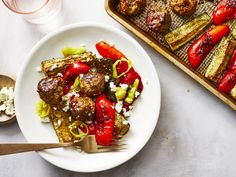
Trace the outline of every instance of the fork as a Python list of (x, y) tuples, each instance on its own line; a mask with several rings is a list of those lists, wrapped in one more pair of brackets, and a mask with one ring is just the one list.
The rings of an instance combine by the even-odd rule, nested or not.
[(102, 146), (97, 144), (96, 140), (95, 135), (89, 135), (80, 141), (76, 142), (56, 143), (33, 143), (5, 144), (0, 144), (0, 155), (6, 155), (10, 154), (26, 152), (33, 151), (38, 151), (47, 149), (58, 148), (67, 147), (71, 147), (75, 146), (80, 147), (80, 149), (87, 153), (93, 153), (112, 152), (116, 152), (124, 150), (126, 144), (121, 144), (124, 142), (121, 140), (113, 139), (110, 145), (108, 146)]

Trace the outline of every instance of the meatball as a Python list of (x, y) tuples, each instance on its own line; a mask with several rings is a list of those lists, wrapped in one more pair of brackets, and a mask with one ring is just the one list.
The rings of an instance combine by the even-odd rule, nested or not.
[(135, 15), (139, 13), (143, 10), (146, 5), (146, 0), (119, 0), (118, 9), (119, 12), (125, 15)]
[(171, 16), (169, 12), (166, 7), (166, 6), (158, 4), (154, 3), (156, 4), (152, 4), (148, 12), (147, 11), (146, 23), (148, 27), (152, 30), (156, 32), (164, 33), (168, 31), (171, 25)]
[(99, 95), (104, 91), (105, 85), (105, 79), (104, 74), (97, 73), (93, 72), (88, 72), (90, 73), (85, 74), (80, 77), (80, 89), (81, 93), (89, 97), (94, 97)]
[(53, 106), (58, 105), (61, 100), (62, 95), (63, 97), (64, 82), (62, 78), (60, 77), (45, 77), (47, 78), (43, 78), (38, 84), (37, 90), (38, 90), (39, 95), (42, 100), (48, 104), (52, 105)]
[(187, 16), (191, 15), (195, 13), (197, 8), (197, 0), (170, 0), (170, 4), (171, 8), (173, 11), (174, 12), (178, 15), (183, 16)]
[(71, 114), (74, 119), (79, 120), (84, 122), (91, 121), (94, 119), (95, 115), (95, 105), (94, 101), (90, 98), (89, 97), (85, 97), (73, 96), (70, 102)]

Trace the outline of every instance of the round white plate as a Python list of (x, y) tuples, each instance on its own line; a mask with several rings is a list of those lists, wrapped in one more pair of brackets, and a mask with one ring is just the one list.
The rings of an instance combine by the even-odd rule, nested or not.
[(103, 24), (89, 23), (84, 23), (80, 24), (73, 24), (62, 28), (46, 36), (35, 45), (26, 59), (17, 78), (15, 94), (15, 100), (16, 114), (19, 126), (28, 142), (59, 142), (51, 124), (41, 123), (35, 113), (35, 104), (39, 99), (37, 91), (37, 84), (40, 79), (44, 77), (42, 73), (37, 72), (37, 67), (39, 67), (42, 60), (59, 57), (62, 56), (61, 49), (65, 46), (78, 46), (82, 44), (86, 45), (87, 50), (95, 50), (95, 43), (102, 39), (108, 42), (112, 43), (130, 59), (133, 61), (134, 67), (141, 76), (144, 84), (144, 89), (140, 98), (135, 103), (133, 113), (129, 119), (131, 126), (130, 130), (125, 137), (128, 149), (121, 152), (107, 153), (87, 154), (83, 152), (79, 152), (71, 148), (65, 149), (58, 149), (46, 150), (38, 153), (46, 160), (59, 167), (73, 171), (82, 172), (91, 172), (100, 171), (112, 168), (125, 162), (134, 156), (142, 149), (149, 139), (153, 132), (157, 123), (160, 109), (160, 101), (161, 101), (159, 80), (157, 74), (150, 58), (141, 46), (132, 38), (125, 33), (112, 27)]

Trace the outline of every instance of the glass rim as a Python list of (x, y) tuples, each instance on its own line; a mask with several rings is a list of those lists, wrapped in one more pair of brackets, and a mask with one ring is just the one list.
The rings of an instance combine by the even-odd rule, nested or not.
[(31, 14), (36, 12), (43, 8), (49, 1), (50, 0), (46, 0), (46, 1), (42, 6), (35, 10), (26, 12), (18, 11), (10, 7), (5, 1), (6, 0), (2, 0), (3, 4), (10, 10), (18, 14)]

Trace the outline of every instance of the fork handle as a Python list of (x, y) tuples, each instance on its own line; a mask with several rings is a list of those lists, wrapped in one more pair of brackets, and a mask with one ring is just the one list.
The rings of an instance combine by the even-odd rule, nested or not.
[(4, 155), (18, 153), (33, 151), (37, 151), (47, 149), (58, 148), (62, 147), (66, 147), (73, 146), (73, 142), (70, 142), (66, 143), (34, 143), (30, 143), (12, 144), (0, 144), (0, 155)]

